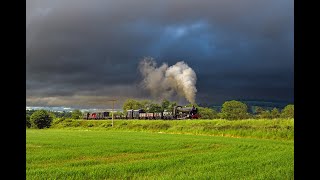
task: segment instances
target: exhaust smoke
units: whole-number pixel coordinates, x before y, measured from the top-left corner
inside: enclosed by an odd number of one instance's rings
[[[176,95],[180,97],[184,97],[187,101],[191,103],[195,103],[195,98],[197,90],[195,85],[197,79],[196,74],[193,69],[188,66],[185,62],[181,61],[177,62],[175,65],[169,66],[165,62],[158,68],[155,60],[151,57],[146,57],[140,62],[139,67],[140,72],[143,77],[142,86],[150,92],[152,96],[156,97],[160,97],[169,99]]]

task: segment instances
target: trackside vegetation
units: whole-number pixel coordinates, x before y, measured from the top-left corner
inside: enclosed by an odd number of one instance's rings
[[[191,134],[197,134],[221,136],[242,137],[248,137],[268,139],[276,139],[293,140],[294,136],[294,119],[279,119],[275,120],[265,119],[266,120],[260,119],[258,120],[254,119],[233,121],[223,120],[114,120],[114,126],[113,128],[111,120],[74,120],[70,119],[62,120],[61,119],[53,122],[52,128],[69,128],[84,129],[88,128],[92,130],[110,130],[133,131],[158,132],[168,133]]]
[[[35,112],[30,116],[30,120],[29,122],[27,117],[26,127],[30,126],[31,128],[31,126],[35,127],[39,129],[48,128],[51,126],[51,121],[52,123],[53,118],[48,111],[43,110],[39,110]]]

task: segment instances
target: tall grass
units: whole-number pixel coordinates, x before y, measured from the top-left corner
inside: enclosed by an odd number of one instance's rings
[[[97,130],[117,130],[134,131],[157,132],[170,133],[208,135],[220,136],[243,137],[269,139],[294,140],[294,119],[259,119],[237,120],[233,121],[225,120],[114,120],[114,127],[112,127],[111,120],[70,120],[56,121],[51,128],[79,128],[77,129],[87,128]]]

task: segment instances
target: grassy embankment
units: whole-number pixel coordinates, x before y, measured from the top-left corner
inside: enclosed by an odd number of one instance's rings
[[[94,130],[110,130],[133,131],[156,132],[186,134],[198,134],[219,136],[242,137],[248,137],[268,139],[293,140],[294,136],[294,119],[279,119],[275,120],[263,119],[255,120],[257,119],[250,119],[248,120],[238,120],[234,121],[224,120],[114,120],[114,128],[111,127],[111,120],[74,120],[54,121],[52,128],[62,128],[81,129],[86,128]]]

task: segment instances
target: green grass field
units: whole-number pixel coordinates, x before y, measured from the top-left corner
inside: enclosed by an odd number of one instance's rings
[[[128,129],[120,129],[108,130],[101,128],[81,128],[46,129],[42,130],[27,129],[26,170],[26,179],[293,179],[294,171],[294,144],[293,139],[272,139],[237,137],[239,138],[193,134],[168,134],[161,132],[128,131]]]

